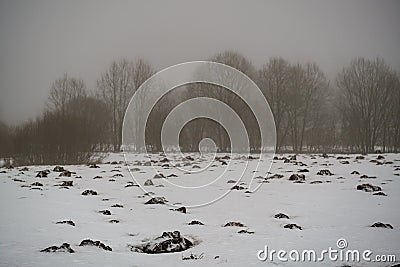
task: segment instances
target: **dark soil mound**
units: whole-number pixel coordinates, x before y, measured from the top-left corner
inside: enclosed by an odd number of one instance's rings
[[[154,239],[142,245],[136,246],[131,246],[132,251],[150,254],[170,253],[175,252],[179,252],[184,251],[194,246],[193,242],[182,236],[178,230],[173,232],[164,232],[161,236]]]

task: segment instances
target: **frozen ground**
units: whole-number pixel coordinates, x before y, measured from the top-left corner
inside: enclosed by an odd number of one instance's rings
[[[233,190],[225,197],[215,203],[198,208],[188,208],[186,214],[173,210],[177,207],[162,204],[149,205],[143,204],[151,198],[139,187],[135,186],[128,170],[129,167],[139,184],[151,178],[153,185],[142,187],[147,191],[165,197],[169,202],[178,206],[194,205],[219,196],[235,185],[226,182],[231,179],[237,181],[247,161],[243,157],[235,156],[230,162],[231,170],[225,173],[224,177],[201,191],[172,186],[169,181],[184,187],[197,186],[210,182],[227,167],[218,160],[206,170],[198,173],[180,172],[167,166],[170,162],[160,162],[164,156],[154,154],[151,158],[165,176],[176,174],[166,180],[153,178],[155,172],[152,166],[142,166],[148,160],[144,155],[131,156],[129,166],[124,165],[122,154],[112,154],[105,161],[117,161],[119,164],[99,164],[99,169],[86,166],[64,166],[68,171],[75,172],[69,177],[59,177],[60,173],[53,171],[54,166],[32,166],[25,170],[20,167],[12,169],[0,168],[0,265],[5,266],[235,266],[303,266],[310,263],[277,260],[262,262],[257,259],[257,252],[267,245],[269,249],[288,251],[310,249],[319,252],[330,247],[337,250],[336,241],[344,237],[348,243],[348,249],[369,250],[373,251],[372,259],[376,254],[393,255],[400,260],[400,154],[386,154],[377,161],[377,155],[368,155],[363,159],[356,159],[356,155],[331,155],[327,158],[317,155],[297,155],[296,159],[284,161],[283,156],[289,159],[291,155],[276,155],[280,158],[274,161],[269,175],[282,174],[282,178],[261,179],[266,176],[267,164],[257,173],[256,184],[263,182],[259,190],[253,193],[246,192],[249,186],[249,178],[238,183],[244,190]],[[197,244],[184,252],[158,254],[147,254],[131,251],[129,245],[139,245],[167,231],[176,231]],[[316,266],[391,266],[395,263],[329,261],[328,257],[324,262],[312,263]],[[46,253],[39,250],[69,242],[75,253]],[[357,190],[356,186],[367,183],[381,187],[386,196]],[[97,247],[78,246],[85,239],[99,240],[113,250],[107,251]],[[304,184],[290,181],[288,177],[306,168]],[[181,165],[195,170],[194,165],[203,167],[207,164],[194,157],[194,161],[181,161]],[[374,228],[369,226],[377,222],[390,224],[393,228]],[[243,178],[249,177],[257,159],[249,160],[249,169]],[[40,170],[51,169],[47,178],[35,177]],[[243,223],[243,227],[223,227],[231,221]],[[283,228],[288,223],[298,224],[303,230]],[[87,189],[95,190],[99,195],[81,195]],[[273,218],[278,212],[288,215],[289,219]],[[329,170],[334,175],[318,175],[319,170]],[[65,220],[72,220],[76,226],[56,223]],[[73,186],[58,186],[64,181],[73,181]],[[187,225],[193,220],[201,221],[205,225]],[[201,258],[185,260],[191,253]],[[104,215],[98,211],[109,210],[112,215]],[[31,185],[37,181],[43,186]],[[365,174],[370,178],[359,178]],[[360,174],[350,174],[357,170]]]

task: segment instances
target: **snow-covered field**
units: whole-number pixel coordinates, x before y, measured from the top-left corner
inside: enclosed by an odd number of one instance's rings
[[[248,192],[249,179],[244,179],[237,184],[239,190],[230,190],[235,184],[227,181],[238,181],[241,172],[248,161],[250,170],[245,173],[244,178],[248,177],[258,159],[247,160],[237,155],[225,161],[231,164],[231,169],[223,178],[199,191],[182,187],[195,186],[209,183],[226,167],[220,160],[213,163],[207,170],[195,173],[181,172],[169,167],[162,154],[150,157],[165,175],[177,174],[166,179],[154,178],[155,171],[152,166],[142,166],[148,159],[143,155],[132,156],[126,166],[123,154],[111,154],[97,169],[86,166],[62,166],[72,172],[71,177],[60,176],[60,172],[53,171],[55,166],[29,166],[28,168],[0,169],[0,265],[5,266],[243,266],[309,266],[310,262],[283,262],[276,259],[263,262],[257,258],[257,252],[267,245],[270,250],[314,250],[319,252],[330,247],[337,249],[336,241],[340,238],[346,239],[349,249],[363,251],[368,249],[373,252],[371,258],[378,254],[395,256],[400,260],[400,154],[385,154],[383,158],[376,159],[378,155],[368,155],[363,159],[356,159],[357,155],[330,155],[326,158],[319,155],[298,155],[290,160],[291,155],[278,155],[271,168],[269,178],[265,179],[268,164],[257,173],[256,183],[263,183],[257,192]],[[177,230],[195,245],[184,252],[149,254],[132,251],[130,247],[140,245],[153,238],[161,236],[163,232]],[[391,266],[396,263],[330,261],[327,257],[324,262],[315,262],[314,266]],[[145,190],[167,198],[168,204],[145,204],[153,195],[147,194],[133,182],[128,167],[139,184],[150,179],[154,185],[142,186]],[[199,204],[228,192],[227,196],[209,205],[195,208],[188,208],[186,214],[173,209],[178,207]],[[67,242],[76,253],[57,252],[49,253],[39,251],[51,246],[60,246]],[[93,246],[78,246],[85,239],[98,240],[110,247],[112,252]],[[381,187],[373,193],[355,189],[362,183]],[[192,166],[207,164],[195,159],[180,162],[195,170]],[[305,174],[305,182],[299,182],[288,180],[292,174]],[[390,224],[394,229],[370,227],[377,222]],[[47,178],[37,178],[37,172],[46,169],[51,170]],[[297,224],[302,230],[285,228],[286,224]],[[95,190],[98,195],[81,195],[86,190]],[[329,170],[333,175],[317,175],[320,170]],[[223,226],[230,222],[239,222],[245,226]],[[283,213],[290,218],[274,218],[277,213]],[[204,225],[188,225],[193,220],[201,221]],[[199,259],[182,260],[192,254]],[[71,220],[75,225],[56,223]],[[62,187],[63,181],[72,181],[72,186],[66,182]]]

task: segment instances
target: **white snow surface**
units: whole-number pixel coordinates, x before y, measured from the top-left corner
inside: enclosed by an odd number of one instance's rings
[[[131,155],[129,163],[125,164],[123,154],[110,154],[103,162],[122,161],[117,164],[98,164],[99,168],[91,168],[85,165],[62,166],[75,174],[70,177],[59,177],[59,173],[52,171],[55,166],[28,166],[29,171],[21,171],[22,167],[11,169],[0,168],[0,266],[7,266],[310,266],[390,266],[395,263],[359,262],[333,262],[326,258],[324,262],[284,262],[277,260],[263,262],[257,259],[257,252],[267,246],[271,249],[297,250],[312,249],[318,252],[331,247],[335,249],[338,238],[346,238],[349,249],[370,250],[375,254],[396,255],[396,260],[400,260],[400,154],[385,154],[379,165],[369,161],[376,159],[378,155],[367,155],[361,160],[356,160],[356,155],[329,155],[328,159],[317,155],[297,155],[297,159],[287,163],[275,159],[269,172],[284,175],[279,179],[269,179],[255,193],[249,193],[245,190],[233,190],[225,197],[211,204],[195,208],[188,208],[186,214],[173,210],[177,208],[169,205],[144,205],[152,196],[145,196],[142,188],[136,186],[124,187],[133,183],[128,167],[140,185],[150,178],[154,184],[143,188],[167,199],[169,204],[183,205],[193,199],[202,201],[208,198],[221,195],[235,185],[226,182],[230,179],[237,181],[247,161],[237,155],[230,160],[232,168],[223,179],[207,187],[207,196],[203,191],[199,194],[171,185],[168,180],[186,187],[206,183],[224,168],[219,162],[202,172],[191,174],[163,167],[163,175],[178,174],[166,180],[153,178],[155,172],[152,166],[138,166],[135,160],[142,162],[150,160],[144,155]],[[180,231],[181,235],[197,244],[184,252],[158,254],[147,254],[130,251],[129,245],[139,245],[168,231]],[[44,253],[39,250],[55,245],[59,246],[66,241],[76,253]],[[379,186],[387,196],[377,196],[372,193],[356,190],[357,185],[366,183]],[[113,251],[106,251],[96,247],[78,246],[83,239],[98,240],[111,247]],[[291,174],[296,173],[301,169],[307,169],[305,183],[294,183],[288,179]],[[376,222],[390,223],[394,229],[376,228],[369,227]],[[36,172],[46,169],[52,170],[47,178],[36,178]],[[246,227],[223,227],[230,221],[243,223]],[[64,181],[73,181],[73,186],[68,189],[57,186]],[[302,230],[283,228],[288,222],[301,226]],[[321,176],[316,173],[326,168],[332,172],[333,176]],[[286,213],[291,219],[274,219],[276,213]],[[86,189],[95,190],[99,195],[80,195]],[[199,259],[181,260],[191,254],[203,256]],[[265,176],[269,166],[264,166],[257,175]],[[158,161],[165,157],[154,153],[150,159]],[[71,220],[77,225],[55,224],[65,220]],[[193,220],[201,221],[205,225],[187,225]],[[255,167],[256,159],[248,161],[250,170]],[[100,214],[101,210],[111,210],[110,216]],[[43,183],[42,187],[30,185],[35,182]],[[203,163],[195,159],[190,166]],[[244,179],[242,186],[247,187],[249,180]],[[377,178],[359,178],[364,174]],[[241,230],[247,230],[254,233],[237,233]],[[119,220],[119,223],[109,223],[111,219]],[[290,154],[276,156],[290,158]],[[117,203],[124,207],[110,207]],[[359,176],[350,173],[358,170]],[[345,159],[351,164],[342,164]],[[310,184],[317,180],[323,183]],[[119,172],[122,176],[112,177]],[[306,165],[300,167],[299,161]]]

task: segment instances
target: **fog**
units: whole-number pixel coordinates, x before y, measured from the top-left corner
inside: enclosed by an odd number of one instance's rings
[[[315,61],[332,81],[340,69],[349,64],[352,58],[360,56],[370,58],[381,57],[393,68],[400,70],[400,30],[400,1],[209,1],[34,1],[9,1],[0,2],[0,120],[10,124],[20,123],[36,116],[42,111],[52,82],[66,73],[83,78],[90,89],[95,89],[96,81],[113,60],[143,58],[159,69],[178,63],[193,60],[204,60],[223,50],[233,50],[242,54],[258,67],[264,64],[271,56],[281,56],[292,62]]]

